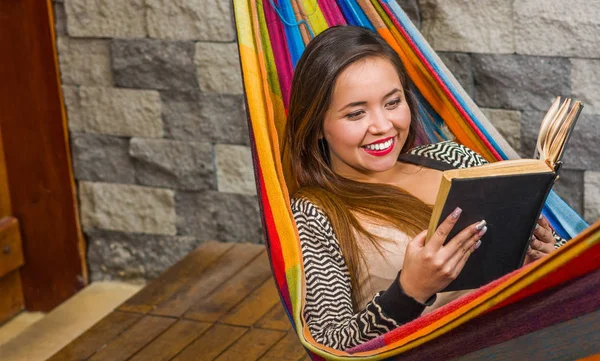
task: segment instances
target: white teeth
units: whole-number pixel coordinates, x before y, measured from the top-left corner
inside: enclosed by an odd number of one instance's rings
[[[391,139],[383,143],[373,144],[371,144],[364,147],[370,150],[384,150],[388,148],[392,145],[393,141],[393,139]]]

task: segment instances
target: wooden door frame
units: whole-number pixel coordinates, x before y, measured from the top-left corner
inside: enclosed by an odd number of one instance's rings
[[[6,171],[13,215],[20,223],[25,264],[21,271],[25,307],[29,310],[49,311],[84,287],[88,281],[85,259],[85,244],[79,221],[75,182],[72,173],[67,124],[60,81],[51,0],[0,0],[0,98],[0,129],[6,161]]]

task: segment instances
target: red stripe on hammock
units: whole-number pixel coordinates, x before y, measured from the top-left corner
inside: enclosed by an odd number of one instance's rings
[[[258,161],[259,179],[260,186],[261,202],[263,206],[263,214],[268,234],[268,239],[270,251],[271,265],[275,279],[279,287],[280,294],[289,313],[292,309],[289,291],[286,277],[285,266],[281,245],[281,241],[278,234],[267,194],[261,167],[260,166],[260,161]]]

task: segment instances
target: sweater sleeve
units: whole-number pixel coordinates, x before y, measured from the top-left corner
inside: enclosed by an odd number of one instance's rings
[[[292,199],[292,209],[299,233],[303,259],[306,284],[306,298],[303,312],[308,327],[314,339],[323,345],[341,350],[346,350],[385,333],[420,316],[424,309],[423,305],[403,293],[397,280],[386,290],[378,293],[363,309],[356,311],[352,307],[350,277],[336,237],[329,221],[323,212],[306,199]]]

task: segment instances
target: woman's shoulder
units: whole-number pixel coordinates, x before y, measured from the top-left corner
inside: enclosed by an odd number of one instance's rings
[[[317,205],[307,198],[305,197],[294,197],[290,200],[292,213],[297,223],[300,222],[317,222],[319,225],[324,226],[329,229],[331,226],[330,222],[327,216],[324,211],[320,209]]]
[[[483,165],[488,163],[484,158],[474,151],[465,146],[452,141],[441,142],[421,145],[413,148],[407,153],[411,154],[421,156],[450,164],[457,168],[462,168],[473,167]]]

